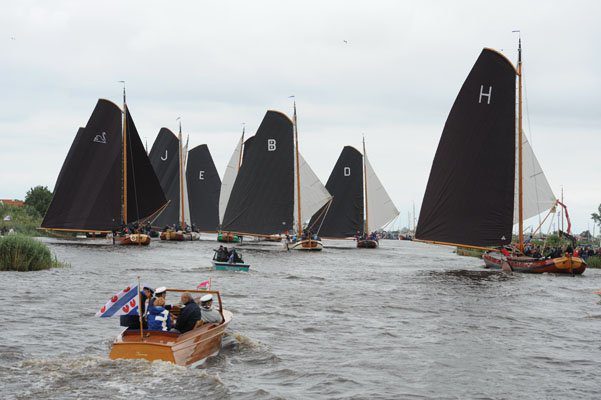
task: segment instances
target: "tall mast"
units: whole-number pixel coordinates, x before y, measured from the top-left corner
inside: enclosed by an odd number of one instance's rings
[[[123,173],[122,184],[122,216],[123,224],[127,225],[128,220],[127,215],[127,131],[126,127],[127,123],[127,111],[126,96],[125,81],[118,81],[123,83],[123,105],[122,128],[122,137],[123,145],[122,143],[123,160],[122,169]]]
[[[294,107],[293,124],[294,132],[295,148],[296,170],[297,199],[297,235],[301,236],[302,232],[302,227],[301,204],[300,177],[299,154],[298,136],[297,121],[296,103],[294,99]]]
[[[242,160],[242,153],[244,144],[245,128],[245,123],[243,123],[243,128],[241,142],[241,147],[239,155],[238,166],[238,172],[240,168]]]
[[[365,219],[364,234],[367,235],[369,234],[369,223],[368,225],[369,218],[369,214],[367,186],[366,160],[366,156],[365,139],[363,135],[363,177],[364,185],[365,207]]]
[[[517,69],[518,77],[518,178],[519,226],[519,250],[523,252],[524,248],[523,221],[523,166],[522,168],[523,160],[523,152],[522,145],[523,141],[522,120],[522,72],[521,37],[519,37],[518,56],[518,65]]]
[[[179,141],[179,172],[180,194],[180,211],[181,215],[180,226],[183,231],[185,227],[185,221],[184,198],[184,193],[183,168],[183,148],[182,144],[183,138],[182,139],[181,119],[179,116],[177,119],[179,122],[179,133],[178,137]]]

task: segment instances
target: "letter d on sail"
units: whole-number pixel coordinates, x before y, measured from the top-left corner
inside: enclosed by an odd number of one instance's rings
[[[267,144],[268,151],[275,151],[276,149],[276,140],[274,139],[268,139]]]
[[[489,86],[488,94],[483,92],[485,86],[481,85],[479,99],[479,103],[482,103],[482,96],[487,97],[487,104],[490,104],[491,97],[492,91],[492,86]]]

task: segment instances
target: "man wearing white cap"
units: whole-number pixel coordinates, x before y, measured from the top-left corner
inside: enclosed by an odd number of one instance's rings
[[[205,323],[215,323],[220,324],[223,320],[220,312],[212,308],[213,297],[210,293],[205,295],[200,298],[201,306],[201,320]]]

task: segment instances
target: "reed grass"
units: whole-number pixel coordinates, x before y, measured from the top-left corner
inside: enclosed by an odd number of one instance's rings
[[[591,268],[601,268],[601,256],[590,256],[586,261],[588,267]]]
[[[19,235],[9,235],[0,238],[0,271],[34,271],[65,266],[61,263],[51,254],[49,249],[45,244],[27,236]]]

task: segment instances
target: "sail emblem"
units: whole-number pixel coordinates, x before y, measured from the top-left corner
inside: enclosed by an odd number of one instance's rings
[[[487,104],[490,104],[491,97],[492,91],[492,86],[489,86],[488,93],[484,93],[484,85],[481,85],[479,99],[479,103],[482,103],[482,97],[487,97]]]
[[[351,172],[350,167],[346,166],[348,167],[344,167],[344,176],[347,177],[351,175]]]
[[[268,139],[267,144],[268,151],[275,151],[277,147],[276,144],[276,140],[274,139]]]
[[[166,148],[165,153],[164,159],[163,156],[160,157],[162,161],[166,161],[168,158],[168,151]]]
[[[102,133],[95,136],[93,140],[93,142],[105,144],[107,143],[106,138],[106,132],[103,131]]]
[[[205,171],[204,170],[200,170],[202,171],[199,171],[199,180],[204,180],[204,175]]]
[[[505,241],[506,239],[507,238],[503,235],[501,238],[501,240]]]

